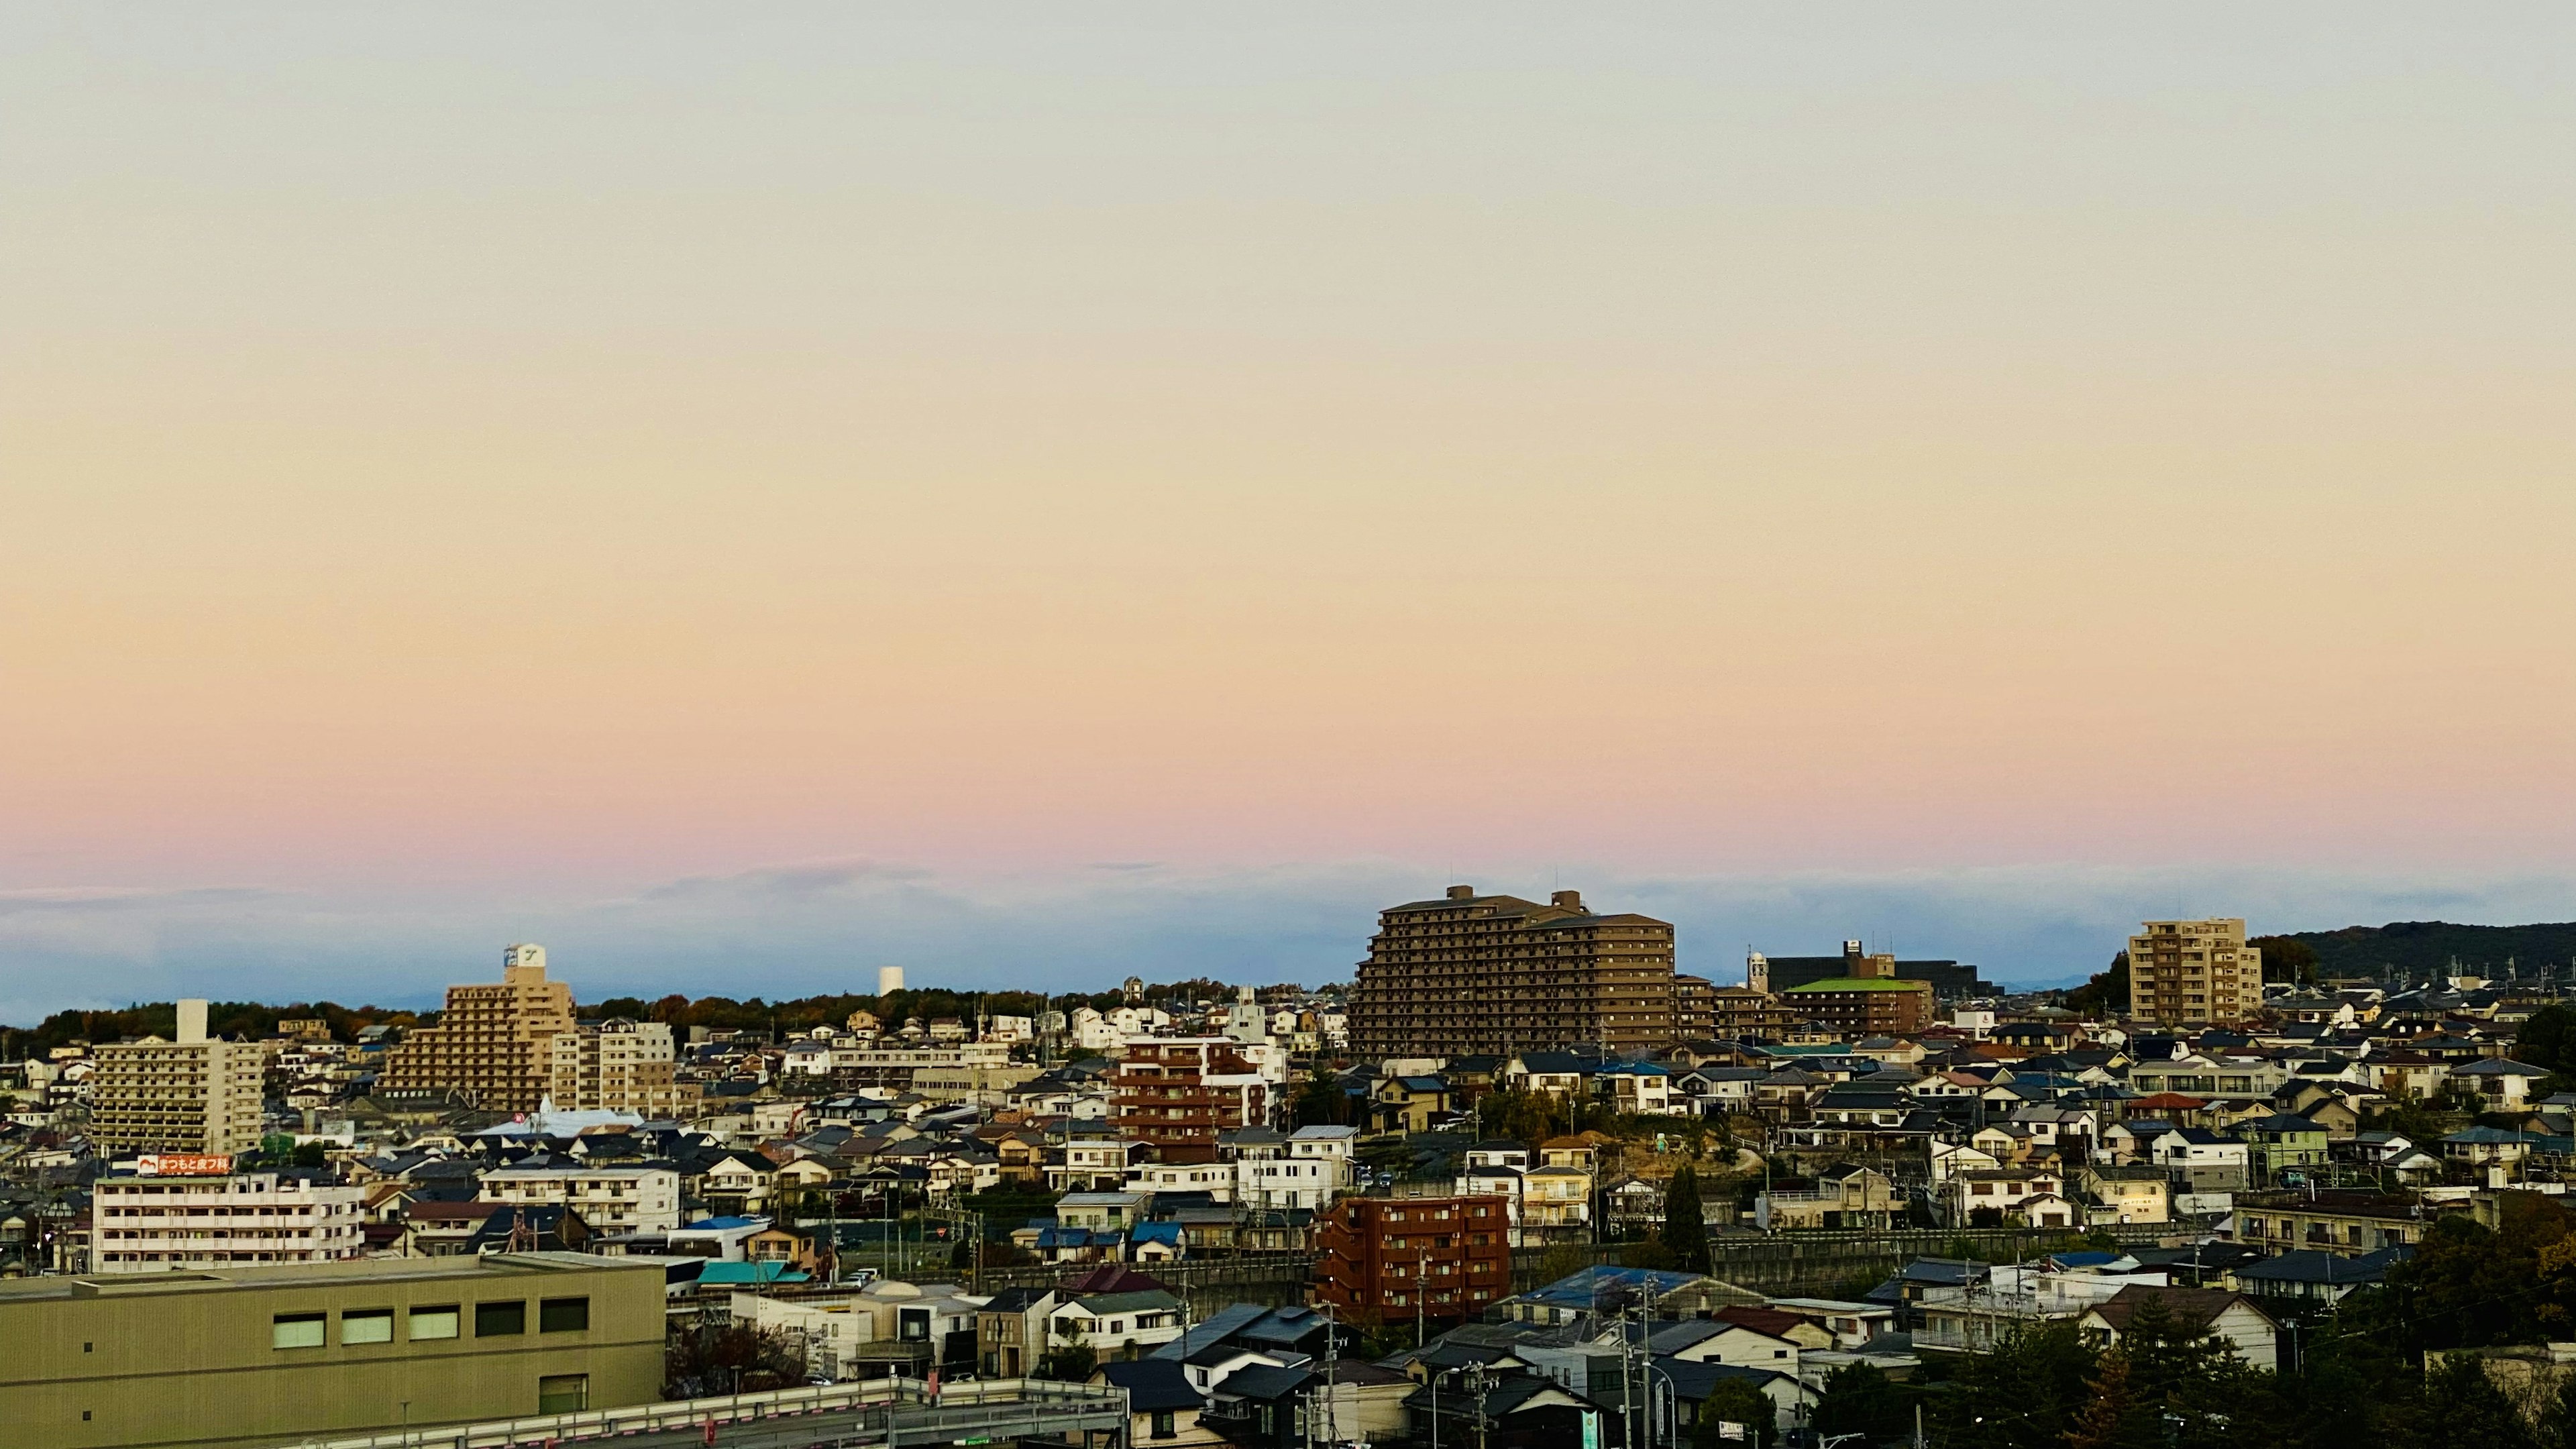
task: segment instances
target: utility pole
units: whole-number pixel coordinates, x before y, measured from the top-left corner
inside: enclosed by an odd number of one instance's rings
[[[1334,1443],[1335,1421],[1336,1371],[1338,1356],[1338,1326],[1333,1314],[1333,1306],[1326,1302],[1327,1338],[1325,1368],[1325,1399],[1323,1416],[1328,1446]]]
[[[1416,1287],[1417,1315],[1417,1351],[1424,1345],[1427,1319],[1428,1277],[1427,1268],[1427,1252],[1417,1249],[1417,1282]]]
[[[1474,1414],[1476,1437],[1476,1449],[1488,1449],[1487,1437],[1486,1393],[1488,1384],[1484,1364],[1478,1363],[1471,1366],[1469,1377],[1470,1389],[1474,1399]]]

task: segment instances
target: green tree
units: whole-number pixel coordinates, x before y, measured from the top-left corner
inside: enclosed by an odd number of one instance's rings
[[[1086,1338],[1076,1337],[1073,1341],[1046,1354],[1041,1362],[1040,1377],[1066,1382],[1087,1382],[1097,1367],[1097,1354]]]
[[[694,1328],[680,1330],[665,1343],[665,1398],[684,1398],[775,1389],[803,1384],[808,1367],[802,1343],[780,1331],[758,1329],[744,1324],[703,1323]]]
[[[2064,998],[2066,1008],[2088,1018],[2098,1018],[2127,1011],[2130,1000],[2130,972],[2128,954],[2124,951],[2116,955],[2110,965]]]
[[[2486,1371],[2483,1360],[2473,1355],[2443,1357],[2426,1375],[2426,1405],[2430,1421],[2440,1427],[2443,1443],[2479,1449],[2531,1449],[2537,1442],[2522,1417]]]
[[[1822,1436],[1857,1433],[1874,1442],[1895,1436],[1910,1428],[1915,1396],[1870,1364],[1853,1364],[1835,1369],[1826,1378],[1811,1423]]]
[[[1677,1267],[1685,1272],[1708,1273],[1711,1263],[1696,1169],[1686,1161],[1675,1172],[1665,1188],[1663,1240],[1675,1257]]]
[[[1292,1106],[1299,1126],[1325,1126],[1348,1125],[1349,1096],[1330,1070],[1318,1064],[1300,1086]]]
[[[1728,1378],[1720,1380],[1700,1407],[1693,1434],[1694,1449],[1768,1449],[1777,1439],[1777,1408],[1757,1384],[1750,1379]],[[1727,1422],[1746,1426],[1747,1436],[1734,1439],[1721,1438],[1721,1426]]]
[[[1550,1247],[1542,1257],[1539,1273],[1541,1283],[1554,1283],[1581,1272],[1595,1265],[1595,1256],[1583,1246],[1570,1243],[1560,1243]]]
[[[2515,1059],[2560,1074],[2576,1072],[2576,1009],[2553,1003],[2536,1011],[2517,1030],[2513,1055]]]
[[[2126,1354],[2114,1351],[2105,1355],[2091,1384],[2092,1397],[2079,1412],[2065,1439],[2068,1449],[2123,1449],[2136,1442],[2137,1401],[2130,1382],[2130,1363]]]
[[[2059,1449],[2080,1410],[2091,1402],[2098,1357],[2069,1320],[2008,1333],[1992,1351],[1967,1356],[1930,1417],[1940,1432],[1936,1442],[1976,1446],[1980,1449]]]
[[[2533,1441],[2543,1449],[2576,1449],[2576,1376],[2570,1376],[2562,1380],[2554,1397],[2546,1407]]]
[[[2319,953],[2311,942],[2295,936],[2271,935],[2251,938],[2247,945],[2260,949],[2264,981],[2313,987],[2319,979],[2320,965]]]
[[[1662,1271],[1672,1271],[1681,1267],[1679,1256],[1656,1232],[1650,1230],[1646,1237],[1623,1246],[1620,1251],[1620,1262],[1624,1267]]]

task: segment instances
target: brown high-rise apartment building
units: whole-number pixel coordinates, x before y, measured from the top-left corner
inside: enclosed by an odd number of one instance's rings
[[[1255,1066],[1241,1055],[1242,1044],[1228,1037],[1138,1038],[1126,1044],[1124,1058],[1112,1080],[1114,1094],[1110,1124],[1122,1138],[1153,1145],[1162,1161],[1178,1164],[1215,1161],[1221,1132],[1268,1124],[1268,1085]]]
[[[264,1047],[212,1038],[207,1031],[208,1002],[194,998],[177,1002],[176,1041],[151,1037],[97,1047],[87,1135],[102,1153],[235,1154],[256,1148],[262,1135]]]
[[[2225,1024],[2241,1021],[2261,1003],[2261,948],[2248,945],[2242,918],[2146,921],[2140,934],[2129,941],[2130,1013],[2134,1021],[2162,1026]]]
[[[1671,924],[1636,914],[1599,915],[1587,911],[1577,891],[1557,891],[1545,905],[1507,896],[1479,896],[1471,886],[1456,885],[1441,899],[1413,902],[1383,910],[1368,960],[1360,963],[1349,1012],[1355,1050],[1373,1056],[1451,1056],[1513,1053],[1591,1043],[1616,1051],[1667,1047],[1675,1038],[1674,932]]]
[[[438,1024],[413,1030],[390,1055],[378,1087],[387,1091],[453,1091],[486,1111],[521,1112],[539,1108],[550,1089],[554,1072],[553,1039],[576,1028],[571,988],[565,983],[546,979],[543,948],[532,945],[513,945],[505,951],[502,983],[450,986]]]
[[[1471,1319],[1511,1292],[1510,1223],[1506,1200],[1498,1195],[1431,1198],[1342,1198],[1319,1220],[1317,1238],[1321,1253],[1315,1267],[1314,1301],[1393,1322],[1416,1315],[1433,1320]]]

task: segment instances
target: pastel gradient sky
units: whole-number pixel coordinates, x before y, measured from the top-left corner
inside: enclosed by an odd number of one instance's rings
[[[2135,918],[2187,906],[2286,930],[2424,914],[2499,920],[2576,915],[2576,287],[2576,20],[2565,6],[1407,6],[304,6],[26,4],[0,22],[0,1017],[176,990],[423,999],[534,936],[583,989],[829,990],[901,959],[919,982],[1092,984],[1130,970],[1327,980],[1359,955],[1375,907],[1462,879],[1672,913],[1690,964],[1725,976],[1746,944],[1815,951],[1852,932],[2034,979],[2096,968]]]

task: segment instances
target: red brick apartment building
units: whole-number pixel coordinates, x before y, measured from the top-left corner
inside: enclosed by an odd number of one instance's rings
[[[1416,1315],[1437,1320],[1469,1319],[1512,1292],[1507,1204],[1499,1195],[1429,1198],[1343,1198],[1321,1219],[1313,1300],[1354,1314],[1364,1310],[1390,1320]]]
[[[1112,1127],[1122,1137],[1152,1145],[1161,1161],[1179,1163],[1215,1161],[1221,1132],[1268,1122],[1267,1084],[1230,1037],[1143,1038],[1128,1042],[1121,1066],[1113,1077]]]

